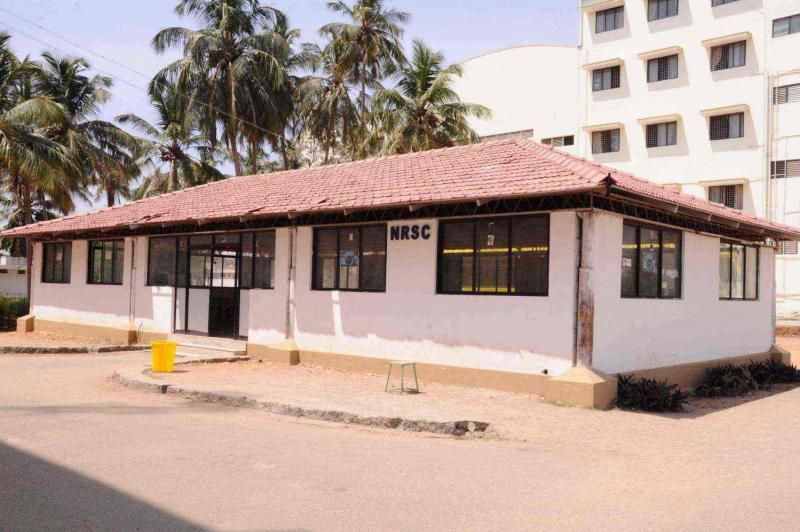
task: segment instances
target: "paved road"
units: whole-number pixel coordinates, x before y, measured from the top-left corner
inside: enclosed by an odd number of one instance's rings
[[[457,440],[316,423],[120,389],[106,379],[113,369],[145,354],[91,356],[0,356],[0,529],[79,529],[148,530],[208,529],[251,530],[274,529],[346,530],[359,529],[613,529],[796,530],[800,515],[797,503],[800,484],[799,431],[800,389],[699,418],[676,420],[643,415],[626,430],[617,428],[610,435],[594,424],[575,438],[559,438],[542,425],[542,438],[526,443]],[[653,431],[640,427],[653,419]]]

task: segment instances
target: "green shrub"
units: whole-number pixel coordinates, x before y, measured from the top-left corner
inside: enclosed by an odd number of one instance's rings
[[[6,296],[0,295],[0,329],[8,330],[16,328],[16,319],[28,313],[29,303],[27,299],[10,298]]]
[[[620,375],[618,379],[618,393],[615,402],[616,406],[623,409],[653,412],[677,412],[682,411],[688,397],[677,385],[670,384],[666,381],[659,381],[651,379],[638,378],[633,375],[625,376]]]
[[[759,390],[768,390],[775,384],[800,382],[800,371],[793,366],[771,361],[759,362],[751,361],[747,364],[739,365],[722,365],[708,369],[703,383],[694,390],[694,395],[701,397],[731,397],[744,395]]]

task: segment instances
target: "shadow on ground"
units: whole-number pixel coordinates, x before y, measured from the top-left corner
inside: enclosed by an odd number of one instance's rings
[[[0,528],[4,530],[205,530],[199,526],[87,477],[4,444],[0,445]]]

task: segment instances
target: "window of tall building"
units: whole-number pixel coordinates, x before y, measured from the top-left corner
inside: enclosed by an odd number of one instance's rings
[[[541,139],[541,143],[547,145],[551,145],[555,147],[570,146],[574,145],[574,135],[567,136],[555,137],[549,138],[545,138]]]
[[[774,161],[771,164],[771,177],[775,179],[791,177],[800,177],[800,159],[796,159],[792,160]]]
[[[713,116],[710,119],[710,141],[727,139],[740,138],[744,136],[744,112]]]
[[[747,47],[746,40],[717,46],[711,48],[711,71],[717,71],[740,67],[746,65],[746,53]]]
[[[592,154],[618,152],[620,151],[620,129],[611,129],[613,130],[598,131],[592,132]]]
[[[713,8],[714,7],[723,5],[733,3],[740,0],[712,0],[711,4]]]
[[[624,26],[624,7],[621,6],[600,11],[597,12],[595,20],[596,22],[595,33],[601,33],[618,29],[625,27]]]
[[[773,103],[777,105],[800,102],[800,83],[782,86],[776,87],[775,86],[774,91]]]
[[[651,21],[658,20],[670,17],[677,16],[679,12],[679,0],[648,0],[648,20]]]
[[[778,243],[776,252],[780,255],[798,255],[798,241],[782,241]]]
[[[731,185],[711,186],[708,190],[708,196],[710,201],[724,205],[727,207],[741,210],[743,207],[743,185],[739,184],[737,185]]]
[[[779,37],[800,32],[800,14],[789,16],[773,20],[773,37]]]
[[[647,125],[646,132],[646,140],[647,148],[652,148],[676,145],[677,143],[677,122],[666,122],[668,123],[653,124]]]
[[[678,78],[678,54],[652,59],[648,61],[648,83],[649,83]]]
[[[599,69],[592,71],[592,90],[595,92],[613,89],[620,87],[620,79],[621,67],[617,65],[615,66]]]

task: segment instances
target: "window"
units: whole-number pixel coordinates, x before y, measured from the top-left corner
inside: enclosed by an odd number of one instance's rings
[[[567,136],[548,138],[541,139],[541,143],[547,145],[551,145],[555,147],[570,146],[574,145],[574,135]]]
[[[774,179],[792,177],[800,177],[800,159],[794,159],[796,160],[773,161],[771,164],[771,177]]]
[[[437,282],[437,292],[443,294],[464,294],[527,295],[544,296],[548,295],[549,257],[549,216],[525,216],[440,222]]]
[[[601,33],[618,29],[625,27],[624,26],[624,7],[621,6],[596,12],[596,22],[595,33]]]
[[[713,8],[714,7],[727,4],[733,3],[739,0],[712,0],[711,4]]]
[[[647,125],[646,134],[646,140],[647,148],[663,147],[677,144],[677,122],[669,122],[667,123],[653,124]]]
[[[670,17],[677,16],[679,11],[679,0],[649,0],[648,5],[648,21],[653,21]]]
[[[794,255],[798,254],[798,241],[782,241],[778,243],[777,250],[777,254],[782,255]]]
[[[114,240],[89,241],[89,249],[88,284],[105,284],[118,285],[122,284],[123,279],[124,261],[124,239],[118,239]]]
[[[650,83],[672,79],[676,79],[678,76],[678,54],[652,59],[648,61],[648,83]]]
[[[758,247],[736,244],[725,242],[720,242],[719,265],[720,276],[719,293],[720,299],[754,300],[758,298],[758,278],[759,266]]]
[[[595,154],[601,153],[620,152],[620,129],[612,129],[614,130],[598,131],[592,133],[592,153]]]
[[[625,298],[649,298],[672,299],[681,298],[682,252],[682,233],[678,231],[624,223],[623,228],[621,296]]]
[[[43,243],[43,250],[42,283],[70,283],[71,257],[72,242],[57,242],[55,243]]]
[[[710,140],[714,141],[744,137],[744,112],[714,116],[710,117]]]
[[[593,92],[608,90],[620,87],[620,77],[621,67],[618,65],[610,67],[594,70],[592,73],[593,78],[592,87]]]
[[[386,235],[387,229],[385,225],[331,228],[316,228],[314,232],[312,290],[337,290],[385,292],[386,272]]]
[[[800,14],[781,18],[773,20],[773,37],[779,37],[800,32]]]
[[[149,286],[169,286],[203,288],[214,286],[237,286],[243,289],[257,288],[268,289],[274,286],[275,231],[257,231],[241,233],[223,233],[186,236],[154,237],[149,239],[149,248],[147,281]],[[238,285],[235,259],[237,254],[239,258]]]
[[[794,84],[776,87],[774,88],[773,103],[776,105],[800,102],[800,83]]]
[[[743,207],[743,185],[739,184],[740,185],[731,185],[711,186],[708,190],[708,196],[710,201],[724,205],[727,207],[741,210]]]
[[[711,48],[711,71],[717,71],[745,66],[746,62],[746,41],[740,41],[738,42],[716,46]]]

